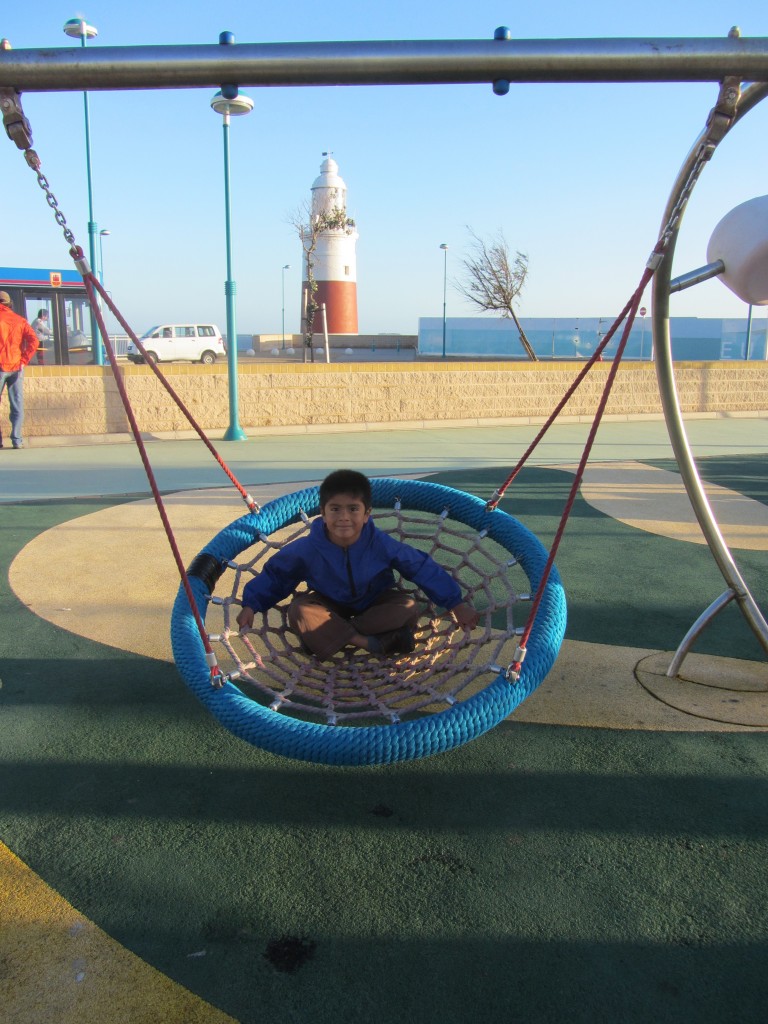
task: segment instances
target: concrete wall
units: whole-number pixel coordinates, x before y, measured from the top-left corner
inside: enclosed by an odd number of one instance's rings
[[[368,429],[414,425],[541,421],[549,415],[583,365],[578,363],[378,363],[241,365],[239,376],[239,422],[243,428],[299,431],[353,427]],[[125,435],[129,428],[110,367],[29,367],[25,372],[25,437],[31,439],[81,438],[91,440],[104,435]],[[768,409],[768,364],[763,362],[724,362],[676,364],[676,382],[685,414],[765,414]],[[229,401],[226,365],[173,364],[162,368],[163,374],[205,432],[219,433],[229,425]],[[125,387],[142,434],[183,435],[192,428],[148,366],[123,366]],[[660,416],[662,412],[653,364],[629,363],[620,368],[605,414],[613,417]],[[563,410],[562,417],[592,418],[611,363],[597,363]],[[3,433],[7,432],[7,400],[0,411]]]

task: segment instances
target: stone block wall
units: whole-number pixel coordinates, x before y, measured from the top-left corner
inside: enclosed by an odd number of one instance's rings
[[[302,430],[475,423],[540,421],[548,417],[584,364],[580,363],[379,363],[242,365],[238,374],[239,422],[244,429]],[[105,435],[125,435],[130,429],[110,367],[32,367],[25,371],[25,437],[30,438],[94,438]],[[756,414],[768,411],[768,362],[676,363],[675,376],[684,414]],[[205,432],[224,431],[229,424],[229,391],[226,365],[177,364],[161,367],[165,377]],[[191,426],[148,366],[121,366],[126,389],[140,429],[144,434],[171,435],[187,432]],[[661,416],[662,410],[654,365],[630,362],[620,368],[605,413],[612,417]],[[612,363],[596,364],[562,411],[563,418],[592,418]],[[5,426],[8,405],[4,403],[0,415]]]

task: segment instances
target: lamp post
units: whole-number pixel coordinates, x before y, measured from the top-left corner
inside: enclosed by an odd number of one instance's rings
[[[232,276],[229,129],[230,117],[249,114],[253,108],[253,101],[247,96],[240,94],[236,86],[223,86],[221,91],[216,93],[211,101],[212,110],[222,115],[224,155],[225,211],[226,256],[227,277],[225,282],[228,372],[230,423],[224,435],[224,440],[247,440],[238,420],[237,340],[236,327],[235,302],[236,286]],[[234,44],[234,34],[224,31],[218,39],[222,45]]]
[[[750,302],[748,306],[748,315],[745,350],[745,360],[749,361],[751,354],[752,321],[753,319],[753,306]]]
[[[111,231],[107,229],[102,229],[99,233],[99,251],[100,273],[100,280],[103,287],[104,284],[104,272],[103,249],[103,237],[111,235]]]
[[[440,248],[444,253],[444,278],[443,301],[442,336],[442,358],[446,358],[446,307],[447,285],[447,253],[449,246],[445,243],[441,243]]]
[[[87,90],[83,92],[84,103],[85,134],[89,221],[88,228],[90,265],[93,272],[98,275],[99,269],[96,259],[96,238],[98,231],[94,218],[90,142],[89,102]],[[66,35],[72,38],[80,38],[82,48],[86,47],[87,39],[97,36],[97,29],[82,18],[71,18],[64,24],[63,30]],[[97,322],[93,309],[90,314],[92,350],[94,361],[97,365],[103,365],[103,357],[102,346],[99,339]]]
[[[641,307],[638,311],[642,319],[641,324],[641,331],[640,354],[640,361],[642,361],[643,357],[644,338],[645,326],[645,318],[647,311],[646,307]]]
[[[291,269],[289,265],[284,265],[281,270],[282,290],[282,349],[285,350],[285,275],[285,271]]]

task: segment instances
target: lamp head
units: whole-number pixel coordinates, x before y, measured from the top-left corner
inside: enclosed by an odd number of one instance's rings
[[[241,93],[232,98],[226,98],[221,91],[215,94],[211,101],[211,107],[217,113],[224,115],[236,116],[248,114],[252,111],[254,104],[253,100],[249,97]]]
[[[98,33],[96,27],[89,25],[83,18],[71,18],[63,25],[63,30],[66,35],[73,38],[88,39],[94,38]]]

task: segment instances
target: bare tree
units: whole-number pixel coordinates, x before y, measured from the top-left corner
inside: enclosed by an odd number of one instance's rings
[[[317,292],[317,283],[314,275],[315,253],[319,236],[326,230],[342,230],[348,234],[355,228],[355,222],[347,216],[346,211],[343,207],[335,205],[329,209],[318,211],[314,209],[311,202],[307,200],[298,207],[289,217],[289,222],[298,234],[304,253],[307,286],[304,295],[304,308],[302,320],[304,331],[305,357],[307,348],[312,352],[312,339],[314,332],[314,318],[319,307],[315,297]]]
[[[463,261],[464,280],[457,284],[458,290],[472,303],[484,311],[500,313],[503,318],[512,318],[518,331],[521,342],[531,361],[538,361],[537,356],[519,321],[514,308],[514,304],[526,282],[528,271],[528,255],[518,251],[512,255],[502,231],[486,242],[468,227],[472,239],[469,254]]]

